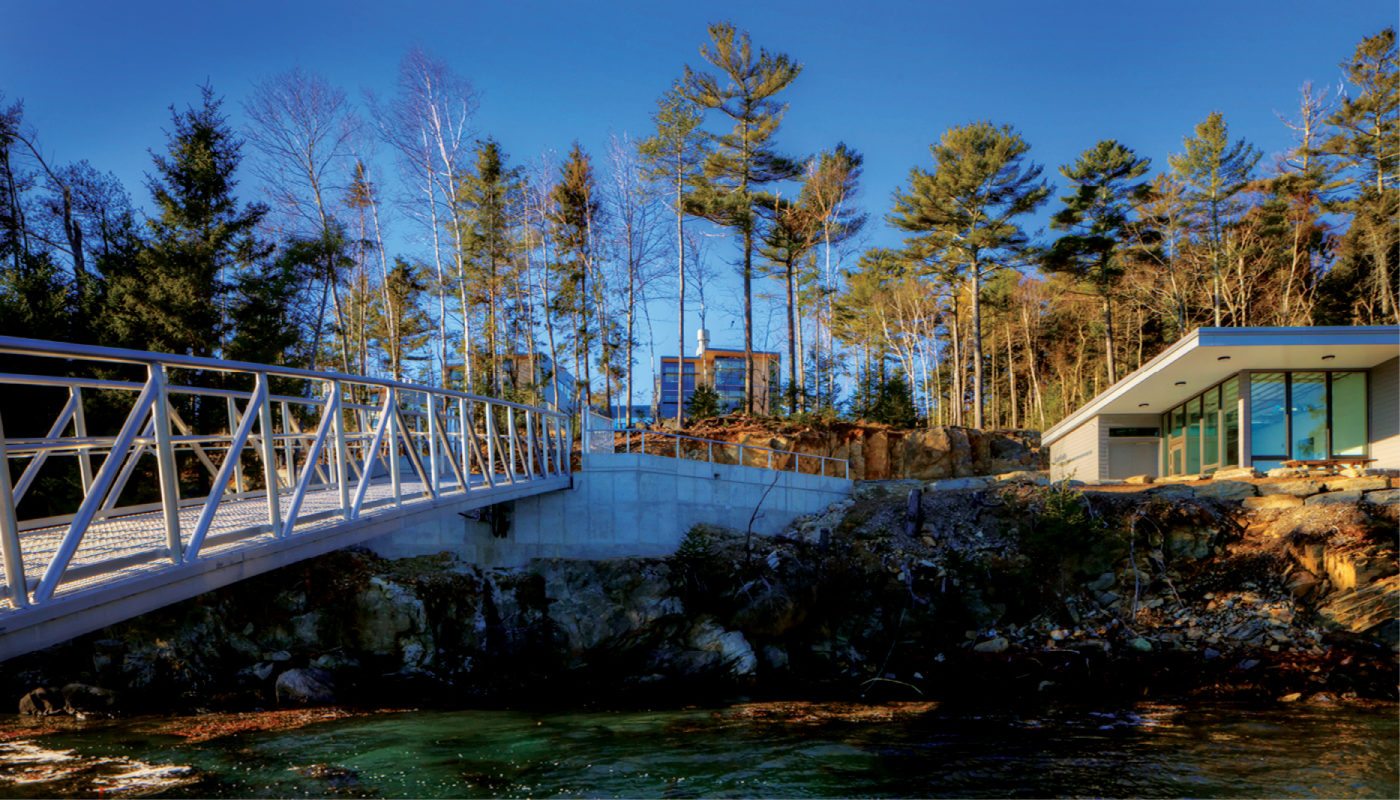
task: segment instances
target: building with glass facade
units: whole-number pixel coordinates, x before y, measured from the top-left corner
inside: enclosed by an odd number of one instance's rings
[[[660,372],[657,378],[658,412],[660,420],[675,419],[678,402],[686,404],[698,386],[710,386],[719,394],[721,410],[726,412],[740,407],[744,400],[745,376],[745,355],[743,350],[702,347],[695,357],[663,356],[660,360]],[[753,351],[755,388],[754,411],[758,414],[768,414],[773,406],[771,394],[780,384],[780,357],[778,353]]]
[[[1357,461],[1377,467],[1400,468],[1400,326],[1260,328],[1199,328],[1044,433],[1041,444],[1050,448],[1052,480],[1073,478],[1090,482],[1146,474],[1156,476],[1207,474],[1239,465],[1266,471],[1287,461]]]

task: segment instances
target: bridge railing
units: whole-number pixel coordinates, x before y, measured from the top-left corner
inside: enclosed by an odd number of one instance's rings
[[[48,603],[61,592],[90,586],[124,570],[180,565],[253,539],[286,539],[327,521],[354,520],[370,510],[492,490],[568,475],[571,438],[569,418],[552,410],[404,382],[267,365],[5,337],[0,337],[0,368],[18,368],[0,372],[0,558],[3,562],[3,598],[14,609]]]
[[[849,479],[849,460],[809,453],[686,435],[674,432],[634,428],[616,429],[590,426],[587,433],[589,452],[616,452],[620,441],[623,453],[637,453],[703,461],[711,463],[731,464]],[[607,418],[590,415],[596,419]]]

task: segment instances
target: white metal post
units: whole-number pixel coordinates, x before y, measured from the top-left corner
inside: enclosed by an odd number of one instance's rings
[[[398,401],[396,389],[392,386],[388,388],[388,397],[387,412],[389,416],[389,451],[388,464],[393,495],[396,506],[402,506],[402,488],[399,467],[399,456],[398,449],[400,432],[398,422]]]
[[[75,402],[73,420],[75,436],[80,439],[85,439],[88,435],[83,404],[82,391],[81,387],[74,387],[72,391]],[[90,489],[93,478],[90,450],[85,445],[78,448],[78,462],[82,486],[85,493]]]
[[[261,434],[260,451],[262,456],[269,527],[274,538],[280,537],[281,516],[278,477],[276,465],[277,454],[270,391],[264,394],[262,401],[258,406],[259,426]]]
[[[438,437],[439,433],[436,409],[436,396],[431,392],[425,392],[425,400],[428,418],[429,467],[428,472],[430,494],[436,496],[439,491],[439,446]]]
[[[516,447],[517,433],[516,426],[514,420],[514,406],[506,406],[507,417],[509,465],[507,471],[513,481],[514,480],[517,463],[517,445]]]
[[[294,458],[295,444],[292,435],[291,417],[288,401],[280,401],[284,455],[287,472],[287,486],[294,489],[297,483]]]
[[[332,415],[334,443],[335,471],[342,518],[348,520],[352,518],[348,469],[349,462],[343,409],[343,385],[337,381],[332,381],[330,394],[327,402],[328,406],[327,413]]]
[[[29,606],[28,590],[18,532],[18,524],[9,468],[7,450],[3,424],[0,424],[0,555],[3,559],[5,576],[11,601],[17,609]]]
[[[535,426],[534,424],[535,412],[526,412],[526,439],[527,477],[533,477],[537,469],[537,465],[535,462]]]
[[[176,470],[170,423],[167,386],[163,366],[153,363],[149,368],[150,381],[154,388],[153,423],[167,545],[171,561],[178,564],[182,560],[179,512],[178,476]]]
[[[236,494],[243,494],[245,490],[244,476],[241,461],[241,451],[235,452],[231,447],[226,458],[234,460],[234,482]],[[228,429],[231,435],[241,423],[237,412],[235,401],[232,396],[227,396],[226,400],[228,415]],[[248,406],[247,413],[252,413],[252,406]]]
[[[485,471],[494,477],[495,471],[495,438],[494,411],[493,405],[488,402],[484,406],[486,438],[486,464]]]

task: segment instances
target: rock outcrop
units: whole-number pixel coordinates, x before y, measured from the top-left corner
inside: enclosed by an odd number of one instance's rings
[[[852,498],[796,522],[783,536],[753,538],[720,529],[695,528],[669,559],[540,560],[520,569],[481,569],[445,556],[388,561],[360,551],[342,551],[262,575],[7,664],[0,677],[26,714],[107,713],[117,706],[140,710],[346,703],[436,705],[556,696],[573,701],[613,693],[695,697],[699,691],[868,693],[914,686],[920,693],[956,696],[983,684],[1002,692],[1144,693],[1200,690],[1204,684],[1268,693],[1331,691],[1393,696],[1400,581],[1393,525],[1385,506],[1361,503],[1246,509],[1231,490],[1209,499],[1178,483],[1132,491],[1081,491],[1024,480],[949,479],[957,485],[931,492],[921,480],[863,483]]]
[[[702,421],[682,432],[688,435],[733,443],[731,447],[712,447],[699,443],[683,443],[682,448],[697,458],[712,455],[721,463],[737,463],[741,457],[738,445],[744,445],[743,462],[755,466],[769,466],[770,455],[765,448],[848,460],[853,480],[919,479],[927,480],[1045,469],[1046,465],[1037,431],[982,431],[970,428],[947,426],[901,430],[877,424],[837,421],[806,424],[733,416]],[[801,471],[815,473],[822,468],[815,459],[799,459]],[[789,468],[793,456],[772,455],[774,467]]]

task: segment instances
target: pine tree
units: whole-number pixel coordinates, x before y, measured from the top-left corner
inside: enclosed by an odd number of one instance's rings
[[[461,180],[458,186],[457,208],[466,252],[463,260],[467,295],[486,305],[485,338],[488,352],[486,381],[498,395],[504,390],[504,378],[499,356],[511,346],[505,342],[506,290],[513,283],[518,245],[513,236],[514,204],[519,188],[519,170],[506,166],[506,156],[497,140],[488,138],[477,143],[475,169]]]
[[[561,276],[559,291],[554,298],[556,312],[573,316],[575,373],[583,377],[582,390],[585,409],[592,407],[590,355],[595,334],[590,327],[590,293],[597,278],[594,268],[593,230],[600,208],[590,159],[576,141],[561,171],[560,180],[552,192],[554,205],[549,214],[557,261],[554,266]]]
[[[1341,262],[1328,281],[1332,296],[1340,296],[1341,313],[1333,312],[1334,322],[1400,322],[1400,234],[1395,223],[1400,214],[1400,72],[1397,68],[1397,44],[1395,28],[1388,28],[1376,35],[1362,40],[1350,61],[1343,64],[1349,83],[1357,89],[1356,96],[1346,98],[1330,120],[1338,132],[1324,146],[1344,164],[1354,193],[1344,208],[1352,214],[1351,224],[1341,243]]]
[[[679,87],[673,87],[662,96],[653,117],[656,133],[639,144],[639,152],[648,168],[648,178],[664,185],[675,217],[678,272],[677,287],[678,355],[683,356],[686,351],[685,318],[686,265],[685,208],[686,192],[699,176],[699,167],[708,153],[699,128],[702,121],[702,114],[685,96]],[[677,403],[676,422],[678,428],[682,426],[684,409]],[[677,373],[677,397],[681,395],[681,374]]]
[[[1045,255],[1044,264],[1048,271],[1064,273],[1090,286],[1102,303],[1108,380],[1110,384],[1117,380],[1113,310],[1114,296],[1125,269],[1119,255],[1134,204],[1143,200],[1149,184],[1139,181],[1149,170],[1150,159],[1140,157],[1132,150],[1113,140],[1103,140],[1079,156],[1074,164],[1061,167],[1060,172],[1069,182],[1072,193],[1061,198],[1065,206],[1052,218],[1051,227],[1068,233],[1056,240]]]
[[[1223,324],[1223,279],[1225,247],[1224,236],[1227,225],[1238,212],[1237,196],[1249,185],[1254,169],[1262,154],[1242,138],[1230,143],[1227,123],[1220,112],[1211,112],[1206,119],[1195,127],[1194,136],[1183,139],[1185,153],[1170,156],[1169,162],[1173,172],[1185,185],[1184,200],[1204,228],[1212,276],[1212,298],[1211,303],[1214,325],[1218,327]]]
[[[165,155],[152,155],[156,172],[147,179],[157,213],[149,222],[150,238],[128,269],[113,275],[110,312],[122,344],[152,351],[208,356],[221,353],[232,328],[229,289],[240,270],[250,267],[266,256],[269,248],[255,237],[255,228],[267,210],[261,204],[240,204],[234,194],[241,144],[221,110],[222,102],[208,85],[202,87],[200,104],[180,112],[171,107],[172,129]]]
[[[682,82],[686,97],[700,107],[718,111],[734,124],[728,132],[707,137],[714,149],[704,161],[702,182],[692,196],[691,209],[714,223],[737,230],[742,240],[741,272],[744,303],[745,394],[747,411],[752,412],[754,379],[752,277],[760,209],[773,206],[772,198],[758,189],[764,185],[796,177],[801,167],[774,151],[773,141],[787,107],[774,97],[794,81],[802,67],[787,56],[760,49],[756,58],[747,34],[738,32],[730,22],[709,25],[713,46],[701,47],[701,56],[720,73],[720,77],[686,68]]]
[[[1042,167],[1025,158],[1030,146],[1009,126],[996,126],[989,122],[979,122],[948,130],[931,149],[935,164],[933,173],[916,167],[911,170],[909,189],[897,191],[890,221],[899,228],[913,232],[926,252],[941,253],[965,275],[971,303],[974,427],[984,427],[982,331],[980,309],[981,286],[988,273],[1007,266],[1013,256],[1027,245],[1027,238],[1016,219],[1040,206],[1051,191],[1041,176]]]

